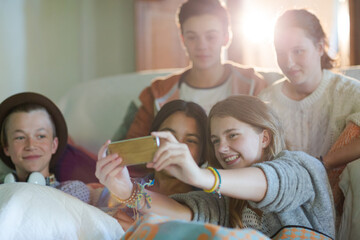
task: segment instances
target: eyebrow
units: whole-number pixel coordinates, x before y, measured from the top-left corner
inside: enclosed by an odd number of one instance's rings
[[[168,127],[166,127],[159,130],[162,131],[169,131],[174,134],[177,132],[173,129]],[[192,136],[197,138],[200,139],[200,138],[199,134],[191,133],[185,135],[188,136]]]
[[[233,128],[225,130],[222,134],[226,134],[235,130],[238,130],[236,128]],[[215,135],[211,135],[210,138],[217,138],[217,136]]]
[[[25,131],[21,129],[17,129],[12,132],[14,133],[25,133]],[[46,128],[40,128],[36,129],[36,132],[40,131],[44,131],[42,130],[46,131]]]
[[[26,133],[24,131],[20,129],[17,129],[11,132],[12,134],[19,133]]]
[[[217,33],[221,32],[215,29],[211,29],[205,32],[206,33],[214,33],[212,32]],[[185,31],[183,35],[188,34],[186,33],[191,34],[198,34],[196,32],[191,30],[186,30],[188,31]]]

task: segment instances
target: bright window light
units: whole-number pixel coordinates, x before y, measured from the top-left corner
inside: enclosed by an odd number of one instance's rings
[[[255,43],[262,43],[272,41],[273,37],[273,32],[275,20],[275,17],[268,12],[265,8],[263,9],[250,3],[242,13],[243,17],[242,18],[242,23],[241,28],[243,36],[249,41]]]

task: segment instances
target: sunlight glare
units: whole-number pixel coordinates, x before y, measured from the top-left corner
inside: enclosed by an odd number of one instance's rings
[[[259,44],[271,41],[272,43],[273,36],[273,32],[275,21],[275,17],[268,13],[266,9],[262,9],[258,7],[249,5],[242,15],[243,15],[242,19],[242,23],[241,27],[243,36],[249,41],[253,43]]]

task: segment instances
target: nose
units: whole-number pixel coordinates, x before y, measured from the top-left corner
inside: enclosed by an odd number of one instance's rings
[[[217,150],[219,150],[217,151],[221,153],[225,153],[229,150],[229,146],[227,142],[228,141],[223,140],[220,140]]]
[[[202,49],[206,48],[206,44],[207,44],[206,40],[204,36],[200,36],[197,40],[196,45],[198,49]]]
[[[35,139],[31,138],[33,137],[28,137],[26,141],[26,148],[29,149],[34,149],[36,145],[35,144]]]
[[[287,61],[286,65],[287,63],[287,68],[290,69],[294,66],[294,59],[292,55],[290,54],[288,54],[287,57]]]

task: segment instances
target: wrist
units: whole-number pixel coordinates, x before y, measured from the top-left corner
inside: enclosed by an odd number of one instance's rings
[[[129,185],[129,189],[130,191],[126,194],[125,194],[120,197],[116,196],[119,194],[114,194],[114,195],[119,202],[126,204],[135,200],[138,191],[137,187],[138,189],[137,182],[136,184],[135,180],[131,179],[131,184]]]
[[[203,189],[205,192],[210,193],[216,193],[220,196],[218,197],[221,198],[220,190],[221,184],[221,176],[219,172],[216,168],[211,167],[207,167],[207,170],[209,170],[215,179],[214,178],[214,182],[211,188],[209,189],[210,188]]]
[[[213,174],[206,168],[200,168],[200,170],[197,175],[196,173],[196,178],[193,178],[192,181],[191,185],[196,187],[200,189],[211,189],[214,184],[215,180],[215,178]]]
[[[321,154],[318,158],[325,168],[326,169],[328,169],[327,162],[325,160],[325,156],[321,156]]]

